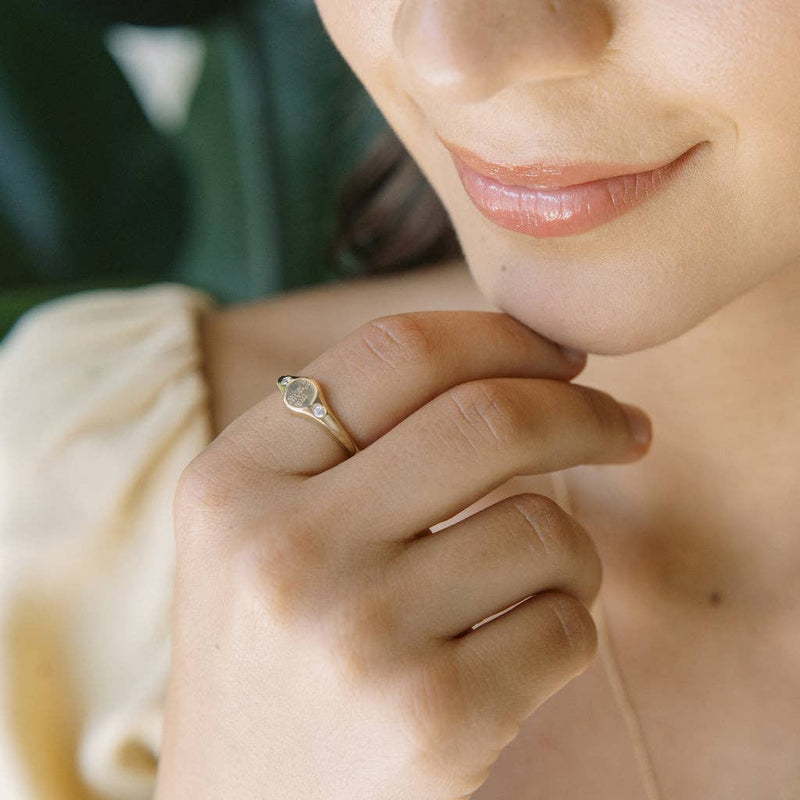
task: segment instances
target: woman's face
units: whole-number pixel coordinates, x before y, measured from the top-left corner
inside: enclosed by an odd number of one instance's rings
[[[625,353],[677,337],[738,296],[785,268],[800,268],[800,2],[792,0],[321,0],[316,4],[330,36],[431,183],[450,214],[477,285],[495,305],[551,339],[597,353]],[[485,202],[506,212],[492,217],[472,202],[446,141],[500,166],[594,162],[606,167],[604,176],[641,172],[668,163],[698,144],[666,180],[650,175],[562,193],[542,189],[537,200],[519,200],[518,190],[482,183]],[[562,187],[586,182],[588,174],[550,175],[551,185]]]

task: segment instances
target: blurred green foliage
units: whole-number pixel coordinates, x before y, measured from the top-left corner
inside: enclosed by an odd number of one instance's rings
[[[240,0],[29,0],[45,11],[59,13],[65,16],[77,14],[85,20],[102,25],[121,23],[161,26],[192,25],[206,21],[215,15],[242,7],[245,3]]]
[[[324,263],[324,252],[334,232],[336,192],[385,120],[326,34],[312,0],[261,0],[254,2],[167,0],[0,0],[4,22],[0,29],[0,337],[28,307],[60,295],[91,288],[140,285],[162,280],[179,281],[211,292],[221,303],[245,301],[291,288],[336,279]],[[192,24],[205,40],[205,65],[184,126],[172,135],[154,129],[103,42],[109,23]]]

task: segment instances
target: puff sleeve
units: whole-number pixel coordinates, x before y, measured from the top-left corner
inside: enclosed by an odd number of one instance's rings
[[[169,665],[169,633],[173,567],[172,498],[181,471],[213,438],[196,321],[199,312],[215,303],[211,296],[182,284],[162,283],[139,288],[86,291],[36,306],[19,319],[0,347],[0,797],[20,800],[106,798],[133,800],[152,797],[161,732],[162,710]]]

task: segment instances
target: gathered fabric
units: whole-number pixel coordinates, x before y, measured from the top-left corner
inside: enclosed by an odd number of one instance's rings
[[[153,795],[169,663],[174,556],[172,500],[182,470],[213,438],[197,323],[198,314],[216,303],[209,294],[178,283],[160,283],[138,288],[81,292],[36,306],[20,318],[0,346],[0,797],[21,800],[146,799]]]

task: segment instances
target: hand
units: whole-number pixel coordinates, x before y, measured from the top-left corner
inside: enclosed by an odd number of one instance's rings
[[[584,366],[568,362],[558,347],[509,316],[496,312],[438,311],[385,316],[362,326],[297,373],[318,379],[333,410],[362,450],[351,457],[320,425],[287,411],[277,390],[232,423],[185,469],[174,504],[177,562],[173,622],[173,658],[156,797],[160,800],[451,800],[468,797],[484,783],[501,750],[515,738],[527,716],[590,663],[597,635],[588,608],[600,587],[601,565],[587,533],[551,499],[534,493],[509,497],[433,534],[428,528],[461,512],[512,477],[549,472],[582,463],[632,462],[648,448],[635,440],[624,406],[600,391],[569,382]],[[479,626],[484,619],[517,604],[512,610]]]

